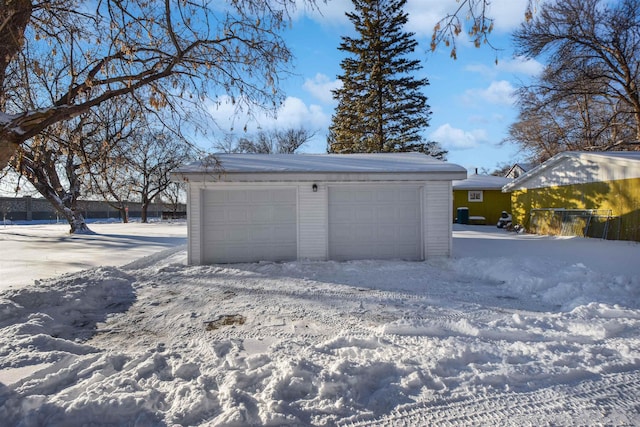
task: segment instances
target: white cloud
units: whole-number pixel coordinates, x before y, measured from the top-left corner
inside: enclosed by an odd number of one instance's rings
[[[408,29],[413,32],[422,37],[431,37],[432,31],[437,22],[449,14],[453,14],[460,6],[460,2],[453,0],[408,0],[406,10],[409,14],[409,18]],[[494,18],[495,31],[500,32],[509,32],[515,29],[524,19],[527,2],[527,0],[493,0],[487,13],[489,17]],[[458,15],[463,22],[467,14],[467,10],[465,5]]]
[[[314,104],[306,105],[300,98],[288,97],[275,113],[256,109],[250,112],[240,110],[233,104],[228,96],[223,96],[211,102],[208,110],[216,125],[223,132],[232,132],[239,133],[245,131],[251,133],[261,130],[297,128],[303,127],[313,131],[328,127],[330,120],[330,114],[325,113],[322,107]]]
[[[266,125],[272,128],[293,128],[304,127],[312,130],[327,127],[330,121],[330,116],[324,112],[321,106],[312,104],[308,106],[299,98],[292,97],[288,97],[277,113],[276,119],[271,121]]]
[[[464,103],[473,105],[480,103],[484,104],[487,103],[495,105],[507,105],[511,106],[515,101],[515,88],[511,83],[505,80],[493,81],[486,89],[473,89],[467,90],[463,96]]]
[[[536,60],[520,56],[505,60],[498,60],[497,64],[492,65],[488,65],[485,63],[477,63],[466,66],[464,70],[480,74],[486,77],[495,79],[499,73],[508,73],[530,77],[539,75],[544,70],[544,65]]]
[[[407,30],[416,33],[416,37],[427,37],[430,41],[434,26],[451,11],[451,6],[457,3],[451,0],[436,0],[432,1],[416,0],[408,0],[406,7],[406,11],[409,15],[409,20],[407,26]]]
[[[408,0],[405,9],[409,16],[408,30],[414,32],[420,37],[430,37],[435,24],[446,16],[455,12],[461,4],[454,0]],[[324,25],[348,25],[348,20],[345,16],[345,12],[353,10],[352,0],[331,0],[326,3],[318,2],[317,8],[310,8],[305,0],[296,0],[296,8],[292,15],[294,19],[306,16],[315,21]],[[488,15],[495,19],[495,31],[508,32],[516,28],[524,19],[527,0],[492,0]],[[466,16],[467,11],[464,7],[458,15],[463,21]]]
[[[317,22],[323,25],[330,25],[337,26],[348,25],[349,22],[347,17],[345,16],[345,12],[353,10],[353,4],[351,0],[330,0],[326,3],[319,1],[316,8],[309,7],[307,0],[296,0],[296,10],[294,14],[294,18],[304,15]]]
[[[316,98],[324,103],[329,104],[334,102],[331,91],[338,88],[343,84],[339,79],[332,80],[327,76],[319,72],[313,79],[306,79],[303,87]]]
[[[489,13],[494,19],[495,30],[502,32],[511,32],[524,21],[526,8],[527,4],[527,0],[493,0],[488,8],[490,8]]]
[[[498,61],[497,68],[502,71],[510,72],[530,76],[537,76],[542,73],[544,66],[543,64],[534,59],[530,59],[520,56],[519,56],[506,61]]]
[[[482,129],[478,129],[470,131],[466,131],[453,127],[448,123],[441,126],[432,133],[430,135],[430,139],[438,142],[445,148],[449,150],[462,150],[476,148],[488,140],[486,131]]]

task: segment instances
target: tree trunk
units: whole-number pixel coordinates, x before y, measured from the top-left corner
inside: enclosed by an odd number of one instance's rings
[[[143,223],[147,223],[148,221],[148,215],[149,201],[143,201],[141,205],[141,222]]]
[[[70,225],[70,234],[94,234],[94,232],[89,229],[83,216],[78,210],[68,209],[68,213],[67,220]]]
[[[120,215],[121,218],[123,223],[128,223],[128,210],[127,208],[123,206],[118,208]]]
[[[66,219],[70,226],[70,234],[94,234],[87,225],[84,217],[77,207],[77,200],[74,198],[68,198],[64,200],[53,194],[48,193],[44,195],[58,213]]]
[[[0,170],[4,169],[10,162],[12,158],[16,153],[18,149],[19,144],[12,141],[4,138],[0,136]]]
[[[8,1],[3,1],[0,10],[0,21],[2,25],[2,31],[0,31],[0,112],[6,112],[6,102],[7,100],[5,83],[8,77],[7,74],[9,65],[16,55],[22,48],[24,40],[24,35],[26,28],[30,21],[33,9],[31,0],[10,0]],[[5,168],[17,151],[22,139],[16,139],[14,134],[6,128],[0,134],[0,170]],[[8,124],[2,122],[2,126],[7,126]]]
[[[23,156],[21,164],[17,166],[22,173],[44,198],[49,202],[59,215],[65,218],[70,226],[70,234],[90,234],[94,233],[88,227],[84,218],[77,205],[78,197],[80,193],[78,188],[79,182],[73,174],[69,175],[70,187],[68,191],[62,190],[58,175],[54,173],[56,166],[55,162],[51,161],[38,164],[34,163],[29,156]],[[67,173],[74,171],[70,161],[67,166]],[[30,173],[25,173],[25,169],[28,169]]]

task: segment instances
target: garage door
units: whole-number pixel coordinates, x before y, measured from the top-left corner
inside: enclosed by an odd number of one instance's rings
[[[330,187],[329,192],[329,258],[336,260],[363,259],[394,259],[417,260],[422,259],[421,216],[419,187],[409,186],[347,186],[343,187]]]
[[[257,190],[209,190],[203,192],[203,263],[218,263],[295,260],[297,256],[297,222],[296,193],[295,189],[261,189]]]

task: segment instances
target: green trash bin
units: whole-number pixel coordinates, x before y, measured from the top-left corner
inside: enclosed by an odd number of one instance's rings
[[[460,207],[458,208],[457,209],[457,223],[460,224],[469,224],[469,211],[468,207]]]

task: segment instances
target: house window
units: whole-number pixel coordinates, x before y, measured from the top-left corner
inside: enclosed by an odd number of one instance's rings
[[[483,191],[481,190],[472,190],[468,191],[468,201],[471,202],[482,202],[483,200]]]

